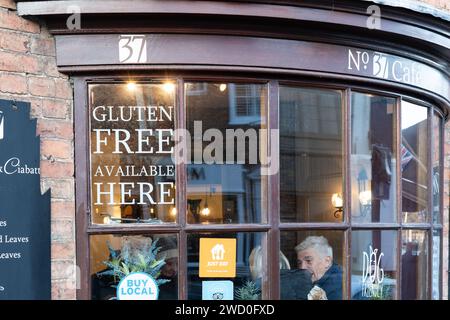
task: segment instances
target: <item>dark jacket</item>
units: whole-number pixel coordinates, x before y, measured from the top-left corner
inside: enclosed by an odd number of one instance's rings
[[[159,285],[159,291],[158,300],[177,300],[178,298],[178,285],[177,276],[176,276],[172,278],[168,278],[170,281],[163,284]],[[161,279],[167,279],[163,277],[162,277],[158,278]]]
[[[326,293],[328,300],[342,300],[342,269],[338,264],[333,263],[332,265],[321,278],[317,281],[312,284],[316,285],[323,289]]]
[[[305,269],[297,269],[291,270],[282,269],[280,272],[280,282],[281,300],[307,300],[307,296],[313,286],[311,280],[311,273]]]

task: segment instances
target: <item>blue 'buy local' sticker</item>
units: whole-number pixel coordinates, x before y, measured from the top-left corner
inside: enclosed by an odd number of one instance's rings
[[[117,288],[117,300],[158,300],[159,289],[154,279],[148,274],[140,272],[135,273],[131,273],[127,276],[121,280]]]

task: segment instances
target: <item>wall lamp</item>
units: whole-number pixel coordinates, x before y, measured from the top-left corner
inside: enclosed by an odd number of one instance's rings
[[[342,214],[343,210],[343,198],[341,194],[339,193],[334,193],[332,196],[331,201],[334,208],[335,206],[336,210],[333,215],[334,215],[335,218],[339,218],[340,214]]]

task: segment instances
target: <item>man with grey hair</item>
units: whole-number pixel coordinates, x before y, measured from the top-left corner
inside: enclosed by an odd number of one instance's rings
[[[314,285],[325,291],[327,300],[338,300],[342,299],[342,271],[341,267],[333,262],[333,251],[326,238],[322,236],[309,236],[295,247],[297,254],[297,267],[300,269],[307,269],[311,274],[311,279]]]

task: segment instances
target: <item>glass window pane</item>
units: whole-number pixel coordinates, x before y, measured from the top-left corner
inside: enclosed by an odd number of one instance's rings
[[[440,210],[440,201],[441,197],[440,182],[440,169],[441,165],[440,160],[440,153],[442,146],[442,118],[436,113],[434,113],[433,126],[433,179],[432,183],[433,197],[433,223],[441,223]]]
[[[341,93],[338,91],[287,87],[281,86],[280,91],[280,205],[281,222],[330,222],[343,221],[342,212],[336,210],[331,201],[333,194],[340,195],[342,200],[343,176],[342,154]]]
[[[441,233],[439,230],[433,230],[433,236],[432,243],[433,241],[432,262],[432,300],[439,300],[441,297],[441,275],[440,271],[441,263],[440,265],[441,257],[440,253]]]
[[[185,85],[187,120],[187,128],[190,135],[190,149],[191,153],[187,158],[191,160],[187,167],[187,223],[200,223],[204,224],[213,223],[221,224],[236,223],[259,223],[265,221],[264,196],[266,188],[266,178],[262,175],[260,153],[262,154],[263,143],[260,139],[261,130],[266,128],[265,112],[267,101],[267,92],[266,85],[254,84],[212,83],[189,83]]]
[[[394,140],[395,106],[396,99],[357,93],[352,93],[351,122],[351,168],[352,222],[396,222],[396,166]]]
[[[91,271],[91,292],[93,300],[107,300],[116,299],[117,286],[124,277],[131,272],[142,272],[148,274],[155,280],[158,287],[158,300],[174,300],[178,299],[178,243],[176,235],[151,235],[140,236],[118,235],[95,235],[90,237]],[[162,261],[158,265],[157,261]],[[158,266],[162,263],[162,267]]]
[[[263,233],[238,232],[240,233],[227,233],[215,234],[209,233],[188,235],[188,271],[187,275],[188,281],[188,300],[261,300],[264,293],[263,285],[267,271],[265,254],[266,250],[263,246],[262,241]]]
[[[379,230],[371,230],[367,231],[353,231],[351,240],[352,246],[352,257],[351,261],[352,265],[351,274],[351,295],[353,300],[395,300],[397,283],[397,274],[396,270],[397,262],[397,231]]]
[[[428,234],[426,231],[414,230],[402,230],[402,300],[423,300],[428,299],[427,294],[428,262]]]
[[[89,86],[90,116],[90,139],[92,223],[96,224],[151,223],[174,222],[175,188],[175,167],[172,161],[173,145],[171,138],[174,128],[175,85],[171,84],[97,84]]]
[[[281,232],[280,251],[280,298],[290,300],[318,300],[322,299],[333,300],[341,300],[345,295],[343,289],[345,282],[345,276],[343,272],[345,267],[344,240],[344,232],[340,231],[303,231],[295,232],[287,231]]]
[[[427,197],[428,187],[428,181],[427,177],[428,173],[428,156],[430,147],[428,145],[428,124],[427,117],[428,109],[426,108],[403,101],[402,103],[401,120],[402,137],[401,150],[402,186],[402,210],[404,223],[425,222],[427,221],[428,202]]]

